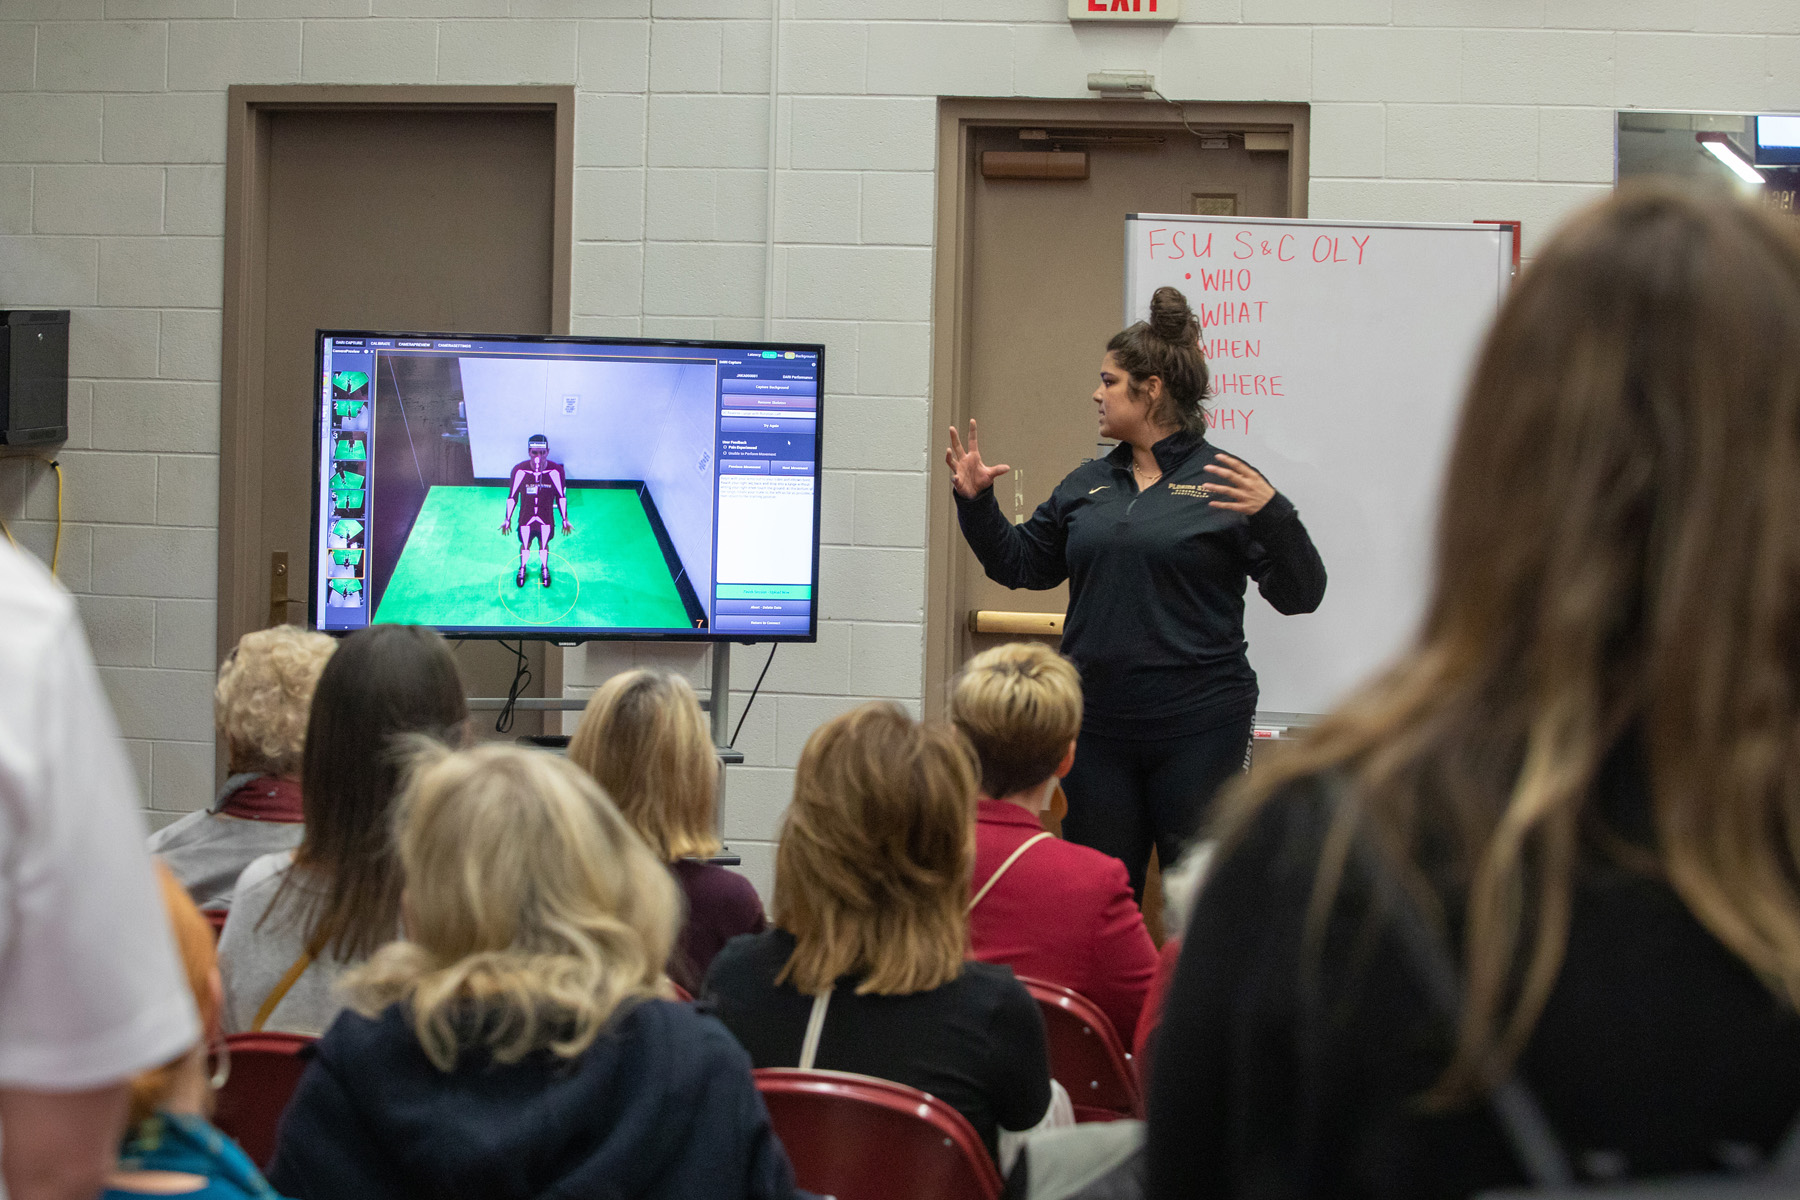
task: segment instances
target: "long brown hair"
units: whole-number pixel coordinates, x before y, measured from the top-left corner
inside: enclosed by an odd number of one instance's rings
[[[290,896],[308,947],[344,960],[362,959],[396,936],[402,883],[390,840],[390,813],[403,774],[399,743],[406,734],[423,734],[446,740],[459,740],[467,714],[463,684],[445,640],[435,631],[419,626],[373,625],[348,636],[324,668],[314,694],[302,763],[303,839],[268,915],[285,910]]]
[[[1800,1003],[1800,434],[1800,238],[1748,205],[1659,185],[1633,185],[1570,221],[1509,295],[1479,357],[1449,467],[1437,538],[1436,584],[1418,644],[1392,669],[1342,706],[1291,756],[1253,778],[1222,815],[1228,840],[1289,780],[1336,768],[1356,784],[1334,818],[1314,893],[1311,928],[1318,935],[1334,901],[1353,831],[1364,828],[1423,892],[1425,870],[1468,901],[1462,948],[1467,989],[1453,1059],[1434,1096],[1441,1101],[1473,1097],[1504,1074],[1528,1040],[1563,963],[1591,790],[1602,761],[1629,734],[1641,739],[1656,835],[1651,861],[1701,922],[1789,1005]]]
[[[777,978],[810,995],[830,989],[842,975],[860,976],[856,992],[895,996],[929,990],[957,978],[968,950],[966,908],[973,858],[973,830],[978,773],[973,750],[951,725],[917,723],[896,705],[869,703],[819,726],[803,748],[777,853],[773,903],[775,924],[796,936],[797,948]]]
[[[638,669],[617,674],[598,689],[590,699],[568,748],[568,759],[592,775],[662,861],[672,863],[683,858],[709,858],[721,849],[715,827],[718,761],[705,718],[690,684],[681,676],[667,672]]]

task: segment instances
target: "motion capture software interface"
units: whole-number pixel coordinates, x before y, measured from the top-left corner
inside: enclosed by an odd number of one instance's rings
[[[529,452],[524,433],[548,433],[550,460],[565,464],[568,489],[613,487],[632,474],[687,607],[686,618],[586,615],[586,607],[562,613],[557,627],[600,631],[627,630],[803,637],[813,628],[820,355],[813,350],[327,336],[321,338],[322,392],[314,590],[318,628],[341,632],[404,616],[403,585],[412,586],[406,562],[430,537],[418,498],[440,482],[431,458],[461,461],[457,470],[473,484],[494,484]],[[686,408],[653,398],[661,387],[612,385],[579,397],[556,380],[574,377],[642,380],[648,377],[694,380],[667,388],[693,396]],[[520,546],[494,553],[507,613],[536,598],[539,560],[526,554],[531,593],[512,584]],[[553,563],[582,543],[616,545],[624,535],[614,527],[578,526],[572,539],[554,527]],[[443,561],[477,538],[497,539],[501,512],[453,531]],[[437,392],[448,419],[428,426],[417,379],[443,378]],[[420,622],[519,632],[509,620]],[[607,590],[596,567],[581,588],[583,599]],[[471,583],[469,592],[491,593],[492,583]],[[680,473],[657,465],[679,455]],[[644,469],[616,465],[636,455]]]

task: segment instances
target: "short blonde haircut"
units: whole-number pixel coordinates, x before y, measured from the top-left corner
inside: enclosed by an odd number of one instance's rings
[[[858,994],[902,995],[933,989],[957,978],[968,950],[966,907],[972,869],[974,809],[977,777],[974,753],[952,726],[919,724],[893,704],[870,703],[825,723],[813,733],[802,753],[777,854],[773,902],[775,923],[795,936],[797,947],[777,978],[810,995],[831,989],[840,976],[856,975]]]
[[[299,774],[313,693],[324,666],[337,647],[329,636],[288,625],[246,633],[220,667],[214,694],[216,725],[226,740],[232,773],[253,772],[292,778]]]
[[[721,844],[714,828],[718,763],[708,726],[690,684],[677,674],[639,669],[615,675],[591,696],[568,749],[569,759],[594,777],[618,806],[620,811],[666,863],[685,858],[708,858],[718,853]]]
[[[1022,791],[1050,779],[1081,729],[1082,695],[1078,672],[1067,659],[1040,643],[1009,643],[989,649],[969,661],[956,679],[951,694],[951,719],[975,747],[981,764],[981,791],[990,798],[1002,798]]]
[[[592,779],[574,765],[545,752],[498,744],[454,752],[417,738],[416,759],[397,810],[395,840],[405,880],[407,939],[389,944],[344,978],[345,994],[356,1011],[372,1017],[394,1003],[402,1003],[426,1057],[442,1071],[452,1071],[462,1051],[483,1046],[500,1063],[512,1063],[541,1048],[570,1059],[587,1049],[622,1004],[658,994],[679,921],[680,903],[675,882]]]

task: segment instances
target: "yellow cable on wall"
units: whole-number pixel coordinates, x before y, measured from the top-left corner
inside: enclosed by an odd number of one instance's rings
[[[53,577],[58,576],[60,557],[60,546],[63,529],[63,486],[64,480],[62,468],[57,460],[46,458],[42,460],[50,466],[55,474],[57,486],[56,517],[52,556],[50,567]]]

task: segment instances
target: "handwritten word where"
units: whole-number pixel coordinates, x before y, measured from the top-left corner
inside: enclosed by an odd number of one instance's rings
[[[1212,375],[1211,388],[1214,395],[1232,394],[1283,397],[1283,377],[1279,375],[1232,373]]]

